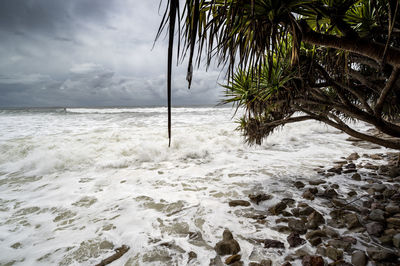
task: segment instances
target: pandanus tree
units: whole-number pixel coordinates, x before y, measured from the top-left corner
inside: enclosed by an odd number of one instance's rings
[[[277,128],[286,124],[307,120],[316,120],[341,130],[350,135],[386,147],[400,150],[400,126],[394,122],[400,118],[400,9],[398,0],[306,0],[302,1],[286,0],[169,0],[157,37],[167,28],[169,33],[168,64],[168,79],[167,83],[169,114],[169,138],[170,136],[171,77],[174,39],[176,37],[178,61],[188,56],[188,68],[187,79],[190,87],[194,64],[198,65],[203,61],[208,67],[214,59],[227,71],[226,97],[224,101],[245,109],[245,113],[241,120],[240,126],[248,142],[260,144],[262,140]],[[358,131],[348,121],[361,121],[371,125],[392,138],[384,138]]]

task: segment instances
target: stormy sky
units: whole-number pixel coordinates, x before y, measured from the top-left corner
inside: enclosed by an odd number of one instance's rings
[[[163,10],[158,11],[159,0],[1,0],[0,8],[0,107],[49,106],[138,106],[166,105],[166,39],[162,39],[152,48]],[[192,89],[188,91],[185,77],[186,64],[173,69],[173,105],[214,104],[221,100],[222,90],[216,82],[221,82],[221,73],[215,67],[206,72],[204,67],[195,72]]]

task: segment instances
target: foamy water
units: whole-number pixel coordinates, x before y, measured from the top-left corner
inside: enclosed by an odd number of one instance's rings
[[[114,253],[113,249],[125,244],[131,249],[112,265],[187,265],[189,252],[193,250],[197,255],[190,265],[206,265],[215,257],[214,244],[220,240],[224,228],[229,228],[241,245],[242,260],[246,263],[267,258],[278,261],[284,258],[272,250],[267,250],[253,243],[252,239],[274,238],[285,242],[286,236],[271,229],[274,225],[274,219],[267,218],[267,225],[245,217],[247,213],[263,211],[284,197],[300,198],[301,193],[290,184],[296,179],[306,181],[316,177],[315,167],[331,165],[333,161],[353,152],[366,152],[344,140],[348,137],[336,130],[314,122],[305,122],[289,125],[274,134],[261,146],[249,147],[244,144],[239,132],[233,130],[238,126],[231,120],[233,110],[229,108],[177,108],[173,110],[173,138],[171,148],[167,147],[166,108],[83,109],[7,110],[0,113],[0,264],[29,265],[92,265]],[[232,199],[247,199],[248,193],[262,192],[275,195],[273,199],[247,208],[230,208],[227,202]]]

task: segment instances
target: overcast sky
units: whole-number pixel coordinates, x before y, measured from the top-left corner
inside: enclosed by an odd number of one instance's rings
[[[152,51],[153,42],[163,11],[158,12],[159,0],[0,0],[0,107],[37,106],[125,106],[166,105],[166,40],[159,41]],[[222,90],[218,85],[219,70],[213,69],[207,72],[202,69],[195,72],[192,88],[188,91],[185,77],[186,64],[173,70],[173,104],[178,105],[201,104],[216,104],[221,98]]]

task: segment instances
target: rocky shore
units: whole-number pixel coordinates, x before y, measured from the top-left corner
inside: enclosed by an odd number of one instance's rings
[[[306,182],[298,180],[293,180],[292,186],[301,192],[302,199],[283,198],[276,204],[271,205],[263,214],[257,213],[248,217],[264,224],[266,220],[275,222],[274,230],[287,235],[286,241],[281,241],[274,239],[254,239],[255,245],[261,245],[266,249],[274,250],[278,254],[286,254],[283,260],[275,261],[268,258],[257,261],[251,261],[249,265],[253,266],[280,265],[297,265],[312,266],[335,265],[353,265],[358,266],[371,265],[400,266],[400,170],[398,153],[378,154],[360,154],[354,153],[335,162],[329,167],[323,167],[316,169],[320,177]],[[210,261],[210,265],[244,265],[240,252],[240,241],[235,241],[233,233],[226,229],[221,240],[215,245],[216,257]],[[265,194],[249,195],[249,200],[233,200],[228,203],[233,208],[243,208],[271,200],[274,196]]]

